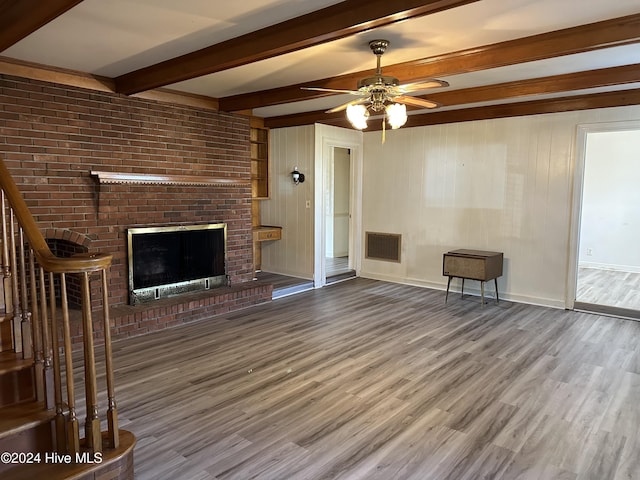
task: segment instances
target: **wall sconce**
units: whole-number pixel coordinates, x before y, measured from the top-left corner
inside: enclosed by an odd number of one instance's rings
[[[291,173],[292,178],[295,185],[297,185],[304,182],[305,178],[304,174],[299,172],[297,165]]]

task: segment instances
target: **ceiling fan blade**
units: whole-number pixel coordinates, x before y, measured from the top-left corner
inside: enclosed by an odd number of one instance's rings
[[[407,93],[422,90],[441,87],[445,87],[449,86],[449,83],[445,81],[434,79],[428,79],[428,80],[401,85],[396,88],[403,93]]]
[[[355,90],[330,89],[326,88],[318,87],[301,87],[301,89],[315,91],[334,93],[349,94],[358,95],[362,95],[362,92]]]
[[[370,100],[367,98],[363,98],[354,100],[351,101],[333,108],[325,112],[326,113],[334,113],[347,109],[349,106],[367,103]]]
[[[442,105],[438,103],[430,100],[403,95],[393,97],[393,101],[409,105],[426,108],[436,108]]]

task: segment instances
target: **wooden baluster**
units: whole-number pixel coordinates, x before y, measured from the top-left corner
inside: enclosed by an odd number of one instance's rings
[[[47,302],[47,297],[44,270],[40,266],[39,271],[40,295],[40,325],[42,329],[43,358],[44,368],[43,372],[45,392],[45,407],[52,410],[55,406],[55,391],[53,375],[52,352],[51,336],[49,326],[49,322]]]
[[[11,283],[11,271],[9,249],[9,241],[7,225],[7,206],[4,191],[0,190],[2,218],[1,220],[2,238],[2,279],[3,285],[5,313],[10,314],[14,312],[13,303],[13,297],[11,293],[12,286]],[[15,331],[14,334],[14,347],[15,345]]]
[[[28,316],[33,337],[33,345],[35,356],[35,363],[36,397],[38,401],[45,401],[45,377],[44,350],[42,340],[42,326],[39,313],[34,254],[33,250],[29,249],[28,261],[29,265],[29,292],[27,289],[26,269],[24,268],[25,262],[25,256],[24,252],[26,245],[23,240],[23,230],[20,228],[20,243],[22,247],[20,250],[20,255],[21,271],[20,275],[21,283],[21,293],[23,305],[30,305],[30,310]],[[31,293],[27,298],[27,292]]]
[[[7,218],[6,201],[4,191],[0,189],[0,206],[2,213],[1,223],[2,239],[2,262],[3,268],[8,267],[9,263],[8,239],[7,236]]]
[[[117,413],[117,407],[115,397],[115,388],[113,370],[110,324],[110,317],[108,293],[108,286],[107,271],[103,269],[101,274],[102,278],[103,306],[104,328],[105,360],[107,385],[108,403],[107,419],[108,427],[108,440],[110,448],[118,448],[119,444],[119,431]]]
[[[54,382],[54,397],[56,413],[55,420],[55,430],[56,434],[55,439],[56,448],[59,453],[67,453],[67,448],[64,409],[62,394],[61,366],[60,357],[59,327],[58,323],[55,293],[54,275],[51,271],[48,275],[49,281],[49,297],[51,317],[52,342]]]
[[[11,278],[11,282],[12,302],[14,310],[14,317],[13,321],[14,331],[14,349],[17,353],[22,352],[24,358],[32,358],[33,354],[31,340],[31,332],[27,331],[25,335],[22,329],[23,307],[20,303],[19,296],[17,258],[16,233],[15,228],[15,221],[12,208],[9,208],[9,217],[10,223],[9,228],[10,250]]]
[[[93,336],[93,326],[91,310],[91,302],[89,272],[81,272],[82,284],[82,306],[83,334],[84,344],[86,404],[87,414],[85,426],[85,436],[88,446],[92,452],[102,452],[102,447],[100,424],[98,412],[97,387],[96,378],[95,358]]]
[[[63,325],[63,333],[67,395],[67,401],[69,412],[67,422],[67,449],[68,453],[75,457],[80,448],[79,443],[79,425],[77,417],[75,402],[75,390],[73,372],[72,343],[71,342],[70,323],[66,283],[66,274],[60,273],[61,302]]]

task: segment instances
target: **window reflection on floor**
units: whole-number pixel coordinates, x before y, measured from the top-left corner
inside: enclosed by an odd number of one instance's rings
[[[349,270],[348,263],[348,257],[325,257],[326,276],[329,277],[333,275],[344,273]]]

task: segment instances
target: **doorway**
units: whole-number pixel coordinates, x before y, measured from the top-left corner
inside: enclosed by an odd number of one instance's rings
[[[636,247],[640,241],[640,185],[640,127],[633,124],[593,126],[582,131],[582,148],[578,166],[581,171],[581,191],[578,239],[576,257],[576,280],[574,308],[601,313],[640,318],[640,250]]]
[[[316,124],[315,140],[314,201],[316,206],[314,213],[314,287],[319,288],[327,284],[357,276],[360,270],[362,251],[362,206],[363,150],[363,134],[359,130]],[[334,242],[332,234],[333,251],[329,257],[327,243],[330,229],[334,229],[333,214],[336,209],[330,206],[335,203],[336,183],[341,196],[348,195],[348,214],[344,215],[345,208],[341,207],[337,212],[342,218],[335,223],[348,225],[346,237],[349,246],[346,251]],[[327,272],[327,260],[335,257],[342,258],[342,263],[348,263],[348,269],[343,273]],[[348,159],[349,176],[336,174],[346,169]],[[344,160],[336,170],[335,156]]]
[[[351,229],[351,190],[352,178],[351,149],[342,147],[334,147],[329,161],[325,207],[325,265],[326,283],[330,283],[355,276],[355,271],[352,267],[350,247],[351,243],[350,235]]]

